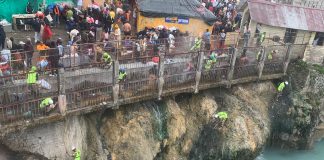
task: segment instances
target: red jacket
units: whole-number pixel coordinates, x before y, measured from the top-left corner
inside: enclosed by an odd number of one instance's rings
[[[56,15],[60,15],[60,11],[58,6],[55,6],[54,9],[54,14]]]

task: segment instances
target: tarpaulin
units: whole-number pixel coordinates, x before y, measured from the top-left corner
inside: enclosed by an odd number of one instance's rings
[[[216,16],[210,11],[206,8],[201,5],[201,3],[196,0],[138,0],[138,7],[143,16],[148,17],[176,17],[180,16],[181,17],[190,17],[203,19],[204,21],[210,25],[212,25],[216,20]]]
[[[37,11],[38,7],[39,4],[43,3],[43,0],[18,0],[20,1],[14,0],[0,0],[0,20],[5,19],[10,22],[12,22],[12,14],[24,14],[27,12],[25,11],[27,4],[27,2],[30,2],[34,9],[34,11]],[[73,0],[46,0],[46,4],[51,4],[55,2],[69,2],[73,3]]]

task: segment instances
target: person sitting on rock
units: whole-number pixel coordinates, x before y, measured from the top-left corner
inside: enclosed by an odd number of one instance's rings
[[[81,154],[80,150],[76,149],[76,147],[72,147],[72,152],[73,150],[72,158],[73,156],[74,160],[81,160]]]
[[[288,84],[288,81],[284,81],[286,82],[281,82],[278,87],[277,89],[279,93],[277,94],[276,101],[278,101],[280,96],[281,96],[285,88]]]
[[[286,86],[287,84],[288,86],[288,81],[284,81],[286,82],[281,82],[278,87],[279,88],[277,88],[279,93],[282,93],[284,89]]]
[[[217,119],[220,119],[221,123],[222,128],[223,127],[225,122],[228,118],[228,116],[227,112],[223,111],[216,113],[214,117]]]

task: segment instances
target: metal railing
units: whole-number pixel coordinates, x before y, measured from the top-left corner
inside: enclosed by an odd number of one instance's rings
[[[112,52],[113,62],[110,67],[102,67],[100,62],[91,63],[85,66],[72,67],[65,69],[63,73],[59,72],[57,76],[50,76],[49,73],[52,69],[40,71],[40,79],[43,79],[51,85],[51,89],[36,89],[32,88],[26,84],[26,73],[23,72],[18,74],[1,77],[0,84],[3,80],[5,85],[0,86],[0,113],[2,117],[0,123],[11,123],[20,120],[26,120],[46,116],[47,112],[39,108],[39,105],[44,98],[51,97],[57,102],[57,97],[63,93],[66,97],[66,108],[67,112],[71,112],[99,106],[112,106],[116,105],[116,101],[124,103],[131,103],[132,101],[147,97],[153,98],[158,96],[158,93],[166,94],[185,89],[203,86],[232,80],[229,75],[233,73],[233,80],[249,77],[258,77],[262,71],[265,75],[284,73],[284,62],[287,62],[286,55],[290,49],[292,53],[295,47],[301,47],[304,45],[291,45],[289,50],[286,45],[261,47],[253,47],[237,48],[234,55],[228,48],[212,50],[203,50],[188,52],[168,52],[162,44],[163,49],[159,49],[159,53],[151,55],[141,51],[140,56],[136,57],[118,56],[119,50]],[[121,67],[126,68],[127,77],[124,81],[118,82],[115,72]],[[209,69],[204,68],[211,53],[217,53],[217,62]],[[272,59],[267,59],[268,54],[274,50],[278,50]],[[114,94],[116,86],[119,86],[117,97]],[[201,71],[201,78],[197,80],[197,76]],[[264,62],[263,70],[258,67]],[[259,54],[264,54],[265,58],[260,58]],[[160,71],[161,65],[164,69],[164,72]],[[163,78],[164,84],[159,80]],[[104,45],[100,43],[94,45]],[[243,59],[247,61],[242,63]],[[294,59],[295,57],[289,56]]]

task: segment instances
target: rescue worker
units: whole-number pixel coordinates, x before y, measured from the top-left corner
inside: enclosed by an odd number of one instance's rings
[[[278,87],[279,88],[277,88],[280,93],[283,91],[286,86],[287,84],[288,86],[288,82],[286,80],[285,82],[281,82]]]
[[[105,66],[108,65],[110,67],[112,63],[111,58],[112,57],[108,54],[110,53],[104,52],[102,56],[102,60],[105,64]]]
[[[52,98],[48,97],[49,98],[45,98],[41,103],[39,107],[41,109],[45,109],[46,111],[47,112],[48,112],[53,109],[55,108],[55,106],[54,102]]]
[[[228,118],[228,116],[227,112],[223,111],[216,113],[215,116],[216,120],[218,117],[221,121],[222,125],[223,126],[225,122]]]
[[[35,85],[38,79],[38,77],[37,68],[34,66],[32,66],[30,71],[28,72],[27,77],[27,82],[28,88],[31,92],[32,95],[36,96],[37,94],[37,86]]]
[[[259,63],[261,61],[261,57],[262,49],[258,51],[256,55],[256,58]]]
[[[258,38],[258,45],[260,45],[264,42],[266,34],[266,32],[263,32],[262,34],[261,32]]]
[[[193,47],[189,50],[194,51],[196,51],[200,49],[202,40],[200,37],[196,37],[198,38],[195,38],[195,42],[194,46],[191,46]]]
[[[28,72],[27,79],[27,83],[28,85],[32,85],[36,83],[38,79],[38,77],[37,68],[34,66],[32,66],[30,71]]]
[[[76,147],[72,147],[73,154],[72,155],[74,158],[74,160],[81,160],[81,154],[80,150],[76,149]]]
[[[217,57],[215,53],[213,53],[209,56],[209,60],[208,58],[207,62],[205,66],[206,71],[207,70],[211,69],[212,65],[217,62]]]
[[[126,79],[127,74],[125,68],[120,68],[119,70],[119,74],[118,78],[119,82],[124,82]]]

